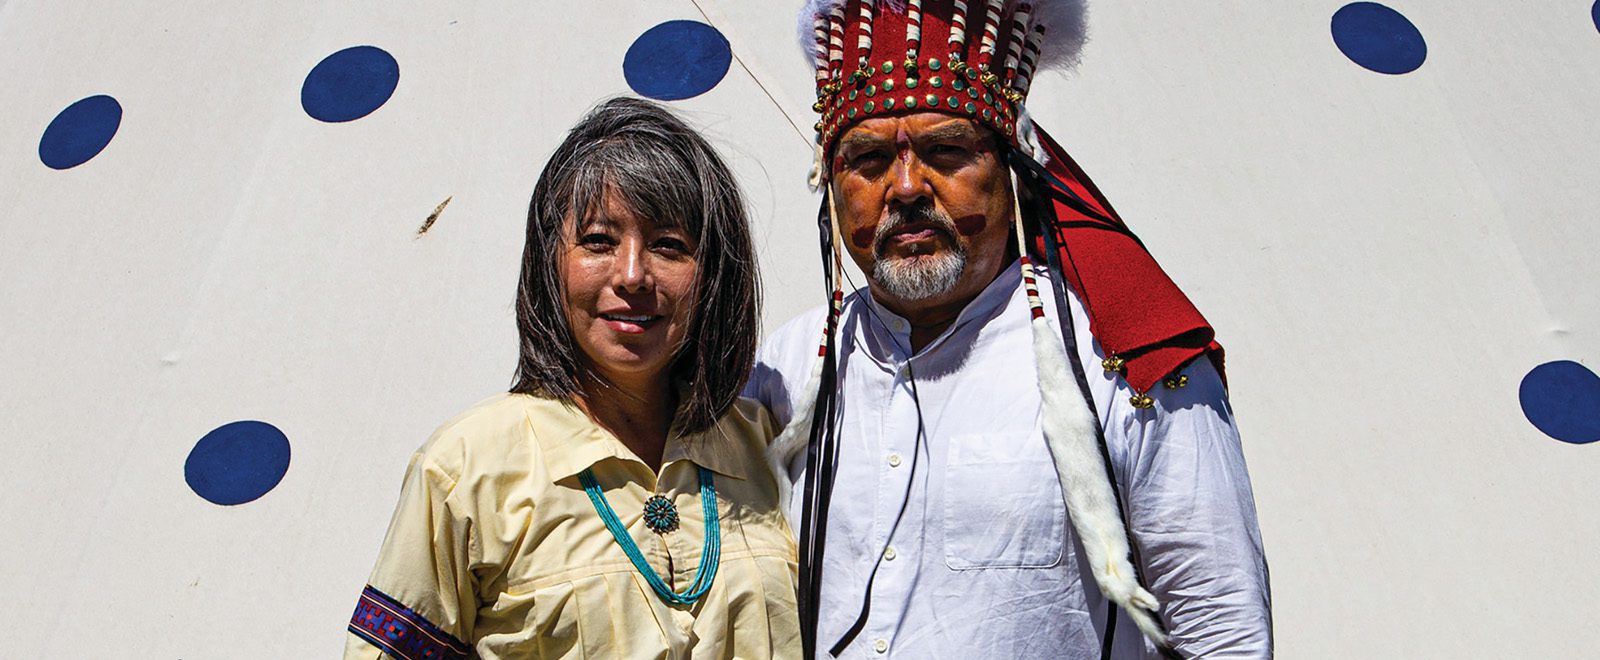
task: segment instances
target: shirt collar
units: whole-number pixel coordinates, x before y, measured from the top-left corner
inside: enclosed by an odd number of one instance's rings
[[[975,320],[986,320],[996,315],[1018,290],[1021,280],[1019,260],[1014,260],[972,300],[962,310],[955,321],[938,337],[922,349],[920,356],[934,351],[950,337]],[[862,319],[862,331],[870,340],[865,344],[878,349],[893,347],[892,355],[902,355],[909,350],[911,327],[909,321],[891,311],[872,296],[869,289],[863,287],[866,304],[870,306],[873,318]]]
[[[576,475],[600,461],[608,458],[637,459],[610,434],[595,424],[574,404],[540,397],[542,414],[528,416],[528,423],[540,448],[542,457],[553,481],[558,481]]]
[[[702,433],[680,435],[675,428],[663,452],[663,466],[678,460],[686,460],[722,475],[743,480],[747,478],[744,464],[735,458],[739,449],[740,439],[732,436],[726,428],[727,415],[710,428]]]
[[[613,458],[643,464],[639,458],[611,433],[596,424],[576,405],[554,400],[542,399],[547,405],[544,414],[528,419],[553,483],[574,476],[603,460]],[[727,420],[720,419],[711,429],[701,433],[683,434],[675,423],[663,452],[662,467],[683,459],[722,475],[743,480],[748,478],[744,466],[735,458],[739,441],[724,428]]]

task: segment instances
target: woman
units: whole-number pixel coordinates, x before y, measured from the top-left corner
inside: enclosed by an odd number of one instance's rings
[[[799,655],[793,542],[762,454],[774,430],[760,405],[736,397],[754,357],[759,308],[758,282],[745,211],[732,175],[704,139],[658,105],[616,98],[593,109],[569,134],[544,168],[531,200],[517,308],[521,355],[511,393],[479,404],[446,424],[413,457],[380,557],[349,626],[345,658],[580,658],[795,657]]]

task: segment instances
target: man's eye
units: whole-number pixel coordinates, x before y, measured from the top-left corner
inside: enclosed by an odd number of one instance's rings
[[[871,150],[855,155],[850,161],[853,166],[859,168],[874,165],[886,161],[889,157],[888,152],[881,150]]]
[[[932,154],[936,156],[953,157],[961,156],[966,154],[968,150],[963,146],[952,144],[935,144],[930,150]]]

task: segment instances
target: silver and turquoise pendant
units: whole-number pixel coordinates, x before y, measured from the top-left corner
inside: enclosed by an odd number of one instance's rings
[[[671,501],[660,495],[654,495],[645,501],[644,510],[644,519],[647,526],[654,532],[658,534],[663,534],[674,531],[678,528],[679,519],[677,510]]]

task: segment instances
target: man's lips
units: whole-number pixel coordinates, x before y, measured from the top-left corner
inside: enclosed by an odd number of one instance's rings
[[[622,313],[600,313],[600,318],[614,331],[625,334],[639,334],[644,333],[664,317],[660,315],[632,313]]]
[[[892,244],[896,244],[933,239],[937,234],[938,230],[931,228],[924,228],[924,229],[909,231],[897,231],[890,234],[886,239],[886,243]]]
[[[950,239],[948,230],[941,226],[929,223],[912,223],[893,229],[881,240],[880,250],[909,245],[942,238]]]

